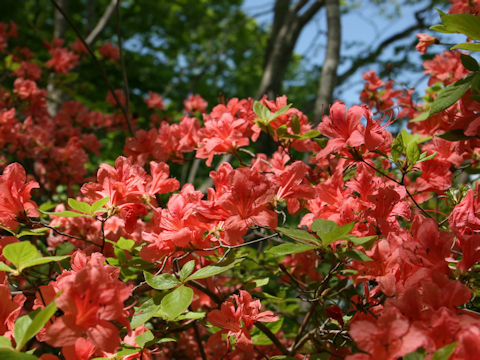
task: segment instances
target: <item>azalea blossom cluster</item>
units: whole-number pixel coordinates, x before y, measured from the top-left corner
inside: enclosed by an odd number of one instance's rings
[[[398,89],[394,80],[381,80],[373,70],[364,74],[365,85],[360,97],[363,104],[349,107],[337,100],[316,127],[311,124],[306,115],[289,104],[286,95],[271,99],[231,99],[211,107],[198,94],[187,97],[182,113],[172,119],[166,115],[167,101],[153,91],[145,98],[149,128],[139,129],[126,140],[123,152],[90,175],[85,166],[101,149],[96,130],[127,129],[127,120],[119,108],[127,98],[121,90],[107,97],[115,106],[112,115],[90,109],[75,100],[63,101],[53,115],[48,110],[47,90],[41,85],[48,71],[67,77],[81,61],[86,61],[86,50],[79,40],[69,46],[57,39],[46,45],[51,58],[41,66],[28,49],[8,49],[10,39],[18,34],[15,24],[0,24],[0,53],[11,53],[15,66],[8,69],[12,84],[0,90],[0,137],[4,150],[4,167],[0,179],[0,355],[57,360],[105,358],[126,359],[263,359],[268,357],[372,359],[429,358],[475,359],[480,350],[480,306],[477,300],[480,259],[480,186],[463,173],[478,171],[479,149],[478,103],[473,85],[452,102],[442,102],[443,90],[479,73],[465,64],[465,52],[446,51],[423,63],[431,87],[422,103],[414,101],[414,90]],[[261,136],[269,136],[279,147],[271,155],[254,151]],[[110,42],[97,50],[104,60],[116,64],[120,53]],[[68,201],[51,205],[47,201],[61,183],[68,188]],[[474,2],[452,1],[451,13],[476,13]],[[407,119],[409,127],[394,135],[388,126]],[[432,39],[420,37],[422,53]]]

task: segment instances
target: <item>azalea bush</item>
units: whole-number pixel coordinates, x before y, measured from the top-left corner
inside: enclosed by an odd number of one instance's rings
[[[211,106],[199,94],[186,97],[182,113],[168,108],[168,100],[150,91],[144,102],[148,112],[133,116],[126,91],[113,89],[106,95],[106,110],[90,109],[78,100],[52,99],[46,89],[74,88],[76,67],[90,60],[88,53],[118,67],[121,53],[111,42],[90,50],[81,39],[69,44],[57,39],[45,44],[50,56],[44,60],[14,41],[19,30],[14,23],[0,25],[0,141],[2,145],[0,185],[0,358],[5,359],[342,359],[476,359],[480,353],[479,273],[480,267],[480,186],[475,180],[480,168],[480,66],[466,51],[480,51],[480,23],[478,2],[454,1],[449,14],[440,12],[441,23],[432,29],[439,32],[464,34],[470,40],[448,49],[444,46],[424,65],[429,83],[422,102],[413,101],[413,89],[400,88],[393,80],[381,80],[373,70],[364,74],[365,85],[360,97],[363,104],[349,107],[337,100],[316,127],[283,96],[273,99],[230,99]],[[260,137],[271,137],[278,149],[268,156],[255,150]],[[417,50],[424,53],[441,39],[420,33]],[[126,136],[121,155],[112,144],[112,133]]]

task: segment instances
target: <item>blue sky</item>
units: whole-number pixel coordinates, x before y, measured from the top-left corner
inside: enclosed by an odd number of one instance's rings
[[[356,56],[366,52],[370,48],[374,47],[388,37],[406,28],[415,22],[414,15],[416,11],[425,7],[426,1],[421,0],[412,5],[401,7],[401,14],[395,14],[394,7],[386,0],[382,6],[384,10],[395,15],[390,17],[380,14],[381,8],[374,5],[369,1],[355,1],[363,4],[342,16],[342,47],[341,54],[343,58],[350,55]],[[312,66],[323,63],[324,54],[325,36],[321,33],[326,31],[325,12],[321,11],[304,29],[294,51],[305,56],[306,63]],[[273,11],[267,11],[273,8],[274,0],[245,0],[243,8],[246,13],[256,17],[259,23],[267,27],[272,23]],[[358,97],[363,86],[363,82],[360,71],[344,87],[340,86],[338,94],[342,100],[351,105],[359,102]],[[425,88],[425,80],[422,80],[422,74],[414,73],[407,74],[401,79],[396,79],[409,86],[416,85],[420,89]],[[428,21],[435,23],[439,22],[439,17],[436,11],[432,9],[428,14]],[[421,63],[421,56],[412,48],[411,54],[416,62]],[[349,67],[349,63],[344,63],[339,69],[339,74]],[[395,55],[390,51],[385,54],[383,58],[390,58]],[[416,36],[412,35],[406,42],[415,42]]]

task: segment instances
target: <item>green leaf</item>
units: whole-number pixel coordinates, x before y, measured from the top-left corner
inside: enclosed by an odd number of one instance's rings
[[[114,245],[123,250],[130,251],[131,251],[134,246],[135,246],[135,242],[134,241],[130,239],[126,239],[122,237],[114,244]]]
[[[416,351],[403,356],[402,360],[424,360],[426,356],[425,351],[422,349],[420,349]]]
[[[444,347],[437,350],[433,355],[431,359],[432,360],[448,360],[455,350],[455,349],[457,345],[457,341],[453,343],[448,345]]]
[[[429,112],[424,112],[422,113],[411,120],[408,122],[420,122],[428,119],[429,117]]]
[[[416,142],[411,142],[407,145],[406,150],[406,156],[408,163],[412,166],[416,164],[420,157],[420,151]]]
[[[440,28],[436,27],[437,28],[433,29],[441,32],[452,33],[460,33],[465,34],[469,38],[473,40],[480,40],[480,19],[474,15],[468,14],[446,14],[441,11],[437,9],[440,15],[444,27]]]
[[[193,297],[193,291],[190,287],[180,286],[168,294],[164,296],[161,302],[161,310],[165,315],[167,319],[172,320],[176,318],[186,310],[190,305],[192,301]]]
[[[276,231],[288,237],[303,243],[306,243],[318,245],[320,244],[320,240],[318,239],[307,231],[298,229],[294,229],[278,227]]]
[[[250,289],[256,288],[258,287],[262,287],[268,284],[270,279],[269,277],[265,277],[267,278],[255,279],[250,281],[246,284],[244,286]]]
[[[317,129],[312,129],[299,136],[298,139],[303,140],[305,140],[320,136],[321,135],[320,131],[316,130]]]
[[[98,200],[91,205],[91,212],[94,213],[101,210],[105,204],[106,205],[109,202],[110,198],[109,196],[105,197],[105,198]]]
[[[49,212],[45,214],[61,217],[85,217],[89,216],[89,215],[72,211],[66,210],[67,211],[55,212]]]
[[[49,229],[47,228],[40,228],[42,229],[26,230],[22,230],[18,235],[17,233],[16,237],[19,238],[26,236],[36,236],[45,235],[45,232]]]
[[[311,226],[311,230],[317,233],[317,235],[321,237],[323,235],[332,231],[338,227],[338,226],[334,221],[322,219],[315,219],[312,224]]]
[[[470,51],[480,51],[480,44],[478,43],[461,43],[451,47],[451,50],[456,49],[462,49]]]
[[[177,317],[178,320],[191,319],[201,319],[205,317],[207,313],[203,312],[188,312],[186,313],[181,315]]]
[[[420,155],[420,158],[417,163],[424,162],[422,161],[427,161],[432,159],[436,156],[437,152],[435,152],[432,154],[428,156],[426,156],[426,152],[425,152]]]
[[[405,147],[403,140],[402,134],[398,134],[393,143],[391,148],[391,152],[392,158],[394,162],[397,162],[402,154],[404,153]]]
[[[478,62],[472,56],[465,54],[460,54],[461,61],[464,67],[468,70],[472,71],[476,71],[480,70],[480,68]]]
[[[39,360],[36,356],[29,354],[17,352],[16,351],[4,348],[0,348],[0,359],[5,360]]]
[[[17,271],[6,264],[2,262],[0,262],[0,271],[7,272],[15,272]]]
[[[135,337],[135,342],[140,348],[144,348],[146,343],[150,342],[150,341],[154,340],[154,336],[152,332],[149,330],[147,330],[147,331]]]
[[[282,256],[304,252],[313,250],[319,247],[315,245],[302,244],[290,243],[286,243],[274,247],[267,250],[267,253],[269,253],[275,256]]]
[[[2,336],[0,336],[0,348],[12,348],[12,345],[10,339],[6,337]]]
[[[75,200],[76,199],[70,198],[68,200],[68,205],[73,209],[86,214],[90,214],[92,213],[91,208],[91,206],[87,203]]]
[[[293,104],[288,104],[275,112],[271,117],[273,119],[274,119],[279,116],[285,113],[289,110],[292,105]]]
[[[208,265],[196,271],[196,272],[185,279],[185,282],[193,280],[197,280],[211,277],[222,273],[232,268],[236,265],[244,260],[244,258],[240,258],[233,261],[224,262],[213,265]]]
[[[55,301],[53,301],[42,310],[37,309],[33,312],[18,319],[15,324],[14,331],[15,340],[17,344],[16,349],[18,351],[22,349],[28,341],[32,338],[44,327],[48,320],[52,317],[55,312],[57,308]]]
[[[364,253],[358,250],[353,249],[351,250],[344,251],[346,256],[358,261],[373,261],[371,258]]]
[[[12,243],[5,246],[3,250],[3,254],[5,258],[11,262],[18,269],[24,264],[33,259],[37,258],[41,256],[38,251],[36,247],[27,241],[22,241],[20,242]]]
[[[354,222],[338,227],[332,231],[325,234],[321,235],[322,243],[327,246],[328,245],[335,241],[348,239],[349,238],[345,236],[352,230],[355,225],[355,223]]]
[[[160,338],[162,339],[155,340],[156,345],[157,344],[169,342],[176,342],[177,340],[173,338]]]
[[[131,327],[134,329],[148,321],[151,318],[158,312],[160,308],[160,304],[156,303],[157,299],[150,298],[144,302],[140,307],[136,309],[135,315],[132,318],[131,323]]]
[[[19,267],[18,268],[19,272],[21,272],[26,268],[44,264],[51,262],[58,262],[66,259],[70,257],[71,256],[66,255],[64,256],[58,256],[42,257],[33,259],[23,264]]]
[[[269,108],[257,101],[255,101],[253,105],[253,110],[258,117],[262,120],[262,123],[267,124],[271,121],[271,112]]]
[[[179,277],[180,275],[180,281],[182,282],[193,272],[195,265],[195,260],[190,260],[184,265],[180,271]]]
[[[437,136],[445,140],[450,141],[458,141],[467,140],[475,137],[466,136],[465,134],[464,134],[462,129],[455,129],[457,130],[452,130],[442,134],[438,135]]]
[[[377,236],[372,236],[360,237],[352,236],[347,239],[350,241],[355,245],[358,246],[362,246],[365,250],[369,250],[373,245],[374,244],[376,239],[377,239]]]
[[[295,134],[299,134],[301,127],[299,122],[298,117],[295,113],[290,120],[290,125],[294,133]]]
[[[159,275],[153,275],[148,272],[144,271],[143,273],[146,281],[148,285],[155,289],[160,290],[167,290],[175,287],[181,283],[178,280],[174,275],[167,273]]]
[[[472,76],[468,76],[459,80],[445,88],[439,93],[437,97],[432,104],[430,109],[429,116],[442,111],[448,108],[457,102],[466,92],[470,87],[472,80]]]

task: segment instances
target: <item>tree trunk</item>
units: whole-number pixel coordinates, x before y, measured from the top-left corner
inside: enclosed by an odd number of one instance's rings
[[[285,75],[287,69],[291,59],[295,45],[301,32],[304,27],[320,9],[323,5],[323,1],[318,0],[312,3],[309,8],[304,9],[309,1],[304,0],[300,0],[291,6],[291,0],[276,0],[274,7],[274,19],[271,33],[266,51],[263,74],[259,88],[257,92],[257,98],[261,98],[266,93],[271,99],[282,94],[282,85]]]
[[[337,75],[337,70],[340,58],[341,32],[340,9],[339,0],[326,0],[325,6],[326,8],[328,28],[326,53],[319,82],[318,92],[314,110],[314,124],[318,124],[321,120],[324,113],[328,111],[328,107],[332,102],[334,88],[335,90]]]

